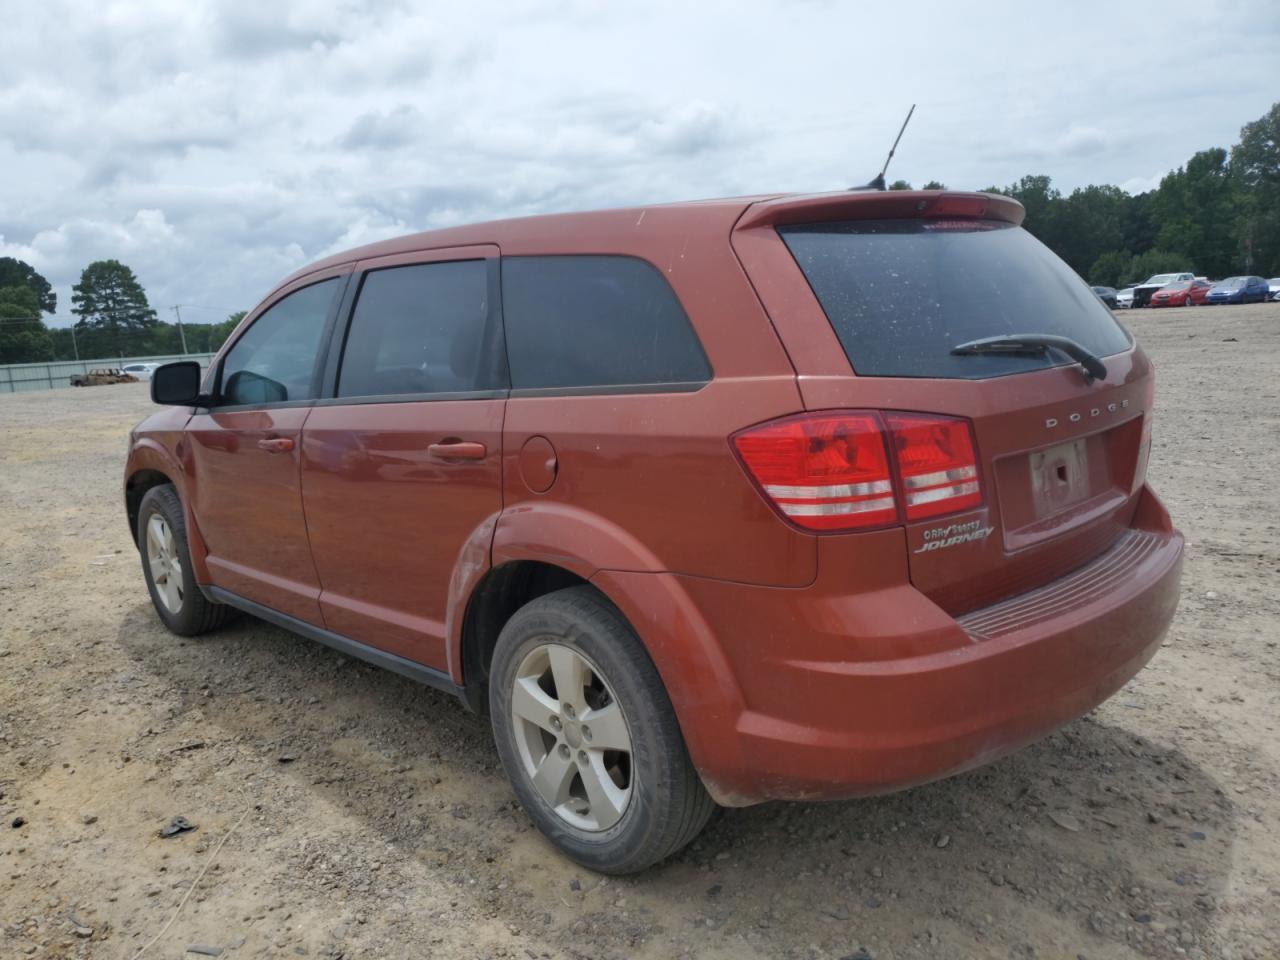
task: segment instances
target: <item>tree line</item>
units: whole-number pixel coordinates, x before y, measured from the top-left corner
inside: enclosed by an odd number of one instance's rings
[[[22,363],[215,352],[245,314],[241,310],[216,323],[162,323],[132,269],[117,260],[100,260],[87,265],[72,292],[72,313],[77,318],[70,327],[50,327],[43,315],[57,313],[57,297],[48,281],[29,264],[11,257],[0,258],[0,363]]]
[[[1046,175],[1030,175],[1005,188],[987,187],[985,192],[1001,193],[1019,200],[1027,210],[1024,226],[1093,285],[1120,286],[1160,272],[1188,270],[1217,279],[1233,274],[1280,275],[1280,106],[1278,102],[1261,118],[1242,127],[1240,141],[1229,149],[1216,147],[1196,152],[1185,165],[1165,176],[1155,190],[1134,195],[1112,185],[1089,185],[1064,196]],[[133,270],[117,260],[99,260],[86,267],[73,290],[71,312],[77,317],[72,327],[47,327],[43,316],[56,313],[56,296],[47,280],[28,264],[10,257],[0,258],[0,364],[182,353],[184,333],[187,353],[216,352],[245,313],[240,311],[217,323],[167,323],[159,320]],[[899,179],[889,189],[912,189],[910,184]],[[945,189],[940,182],[930,181],[924,189]]]

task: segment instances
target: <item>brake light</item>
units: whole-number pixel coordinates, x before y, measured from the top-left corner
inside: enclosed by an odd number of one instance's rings
[[[987,201],[985,197],[977,196],[961,196],[946,194],[942,194],[935,199],[931,211],[932,215],[940,217],[964,217],[981,218],[985,215],[987,207]]]
[[[982,501],[974,446],[969,422],[963,419],[926,415],[890,413],[886,415],[896,457],[906,516],[908,520],[922,519],[979,505]]]
[[[799,526],[813,530],[841,530],[879,526],[895,522],[898,517],[880,416],[873,412],[844,412],[837,414],[814,414],[788,418],[743,431],[732,438],[734,447],[750,473],[774,507]]]
[[[912,521],[971,508],[982,503],[974,443],[968,420],[948,417],[868,411],[842,411],[797,415],[750,428],[732,436],[732,444],[748,472],[774,507],[797,526],[816,531],[843,531],[883,526],[898,522],[902,515]],[[889,457],[894,456],[898,481],[896,490]]]

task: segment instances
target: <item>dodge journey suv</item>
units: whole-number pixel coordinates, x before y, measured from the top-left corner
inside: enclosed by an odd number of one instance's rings
[[[855,193],[749,198],[514,220],[433,231],[333,255],[290,276],[245,317],[204,375],[194,362],[161,366],[152,377],[152,398],[167,406],[132,432],[123,495],[148,589],[161,620],[181,636],[211,631],[234,608],[449,692],[489,716],[500,759],[527,814],[559,850],[588,867],[613,874],[641,870],[688,844],[716,808],[779,799],[845,798],[897,790],[986,764],[1083,714],[1113,694],[1151,658],[1176,608],[1183,541],[1146,479],[1153,399],[1152,364],[1086,285],[1019,225],[1024,210],[1006,197],[946,192]]]

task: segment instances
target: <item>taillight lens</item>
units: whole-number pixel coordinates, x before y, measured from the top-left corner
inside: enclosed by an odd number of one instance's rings
[[[867,411],[842,411],[794,416],[744,430],[732,437],[733,446],[750,474],[776,509],[798,526],[815,531],[839,531],[876,527],[896,523],[900,520],[899,502],[908,521],[974,508],[982,502],[974,443],[968,420],[947,417]],[[896,494],[889,456],[895,457],[899,484]]]
[[[975,451],[970,424],[967,420],[927,415],[890,413],[886,415],[896,459],[907,520],[916,520],[978,506],[982,501]]]
[[[842,530],[886,525],[898,520],[881,419],[875,412],[843,412],[792,417],[749,429],[733,436],[733,444],[746,467],[775,507],[800,527],[815,530]]]

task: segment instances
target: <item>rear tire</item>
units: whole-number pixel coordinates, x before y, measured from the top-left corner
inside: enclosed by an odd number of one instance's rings
[[[185,528],[185,514],[175,488],[167,483],[148,490],[141,502],[138,515],[137,539],[145,580],[154,606],[160,618],[169,630],[181,636],[194,636],[213,630],[225,621],[231,608],[208,601],[195,582]]]
[[[639,872],[691,843],[717,808],[692,765],[667,692],[643,645],[617,609],[590,586],[577,586],[539,597],[517,611],[501,631],[493,657],[489,688],[493,731],[500,758],[520,802],[541,832],[565,855],[593,871],[617,875]]]

